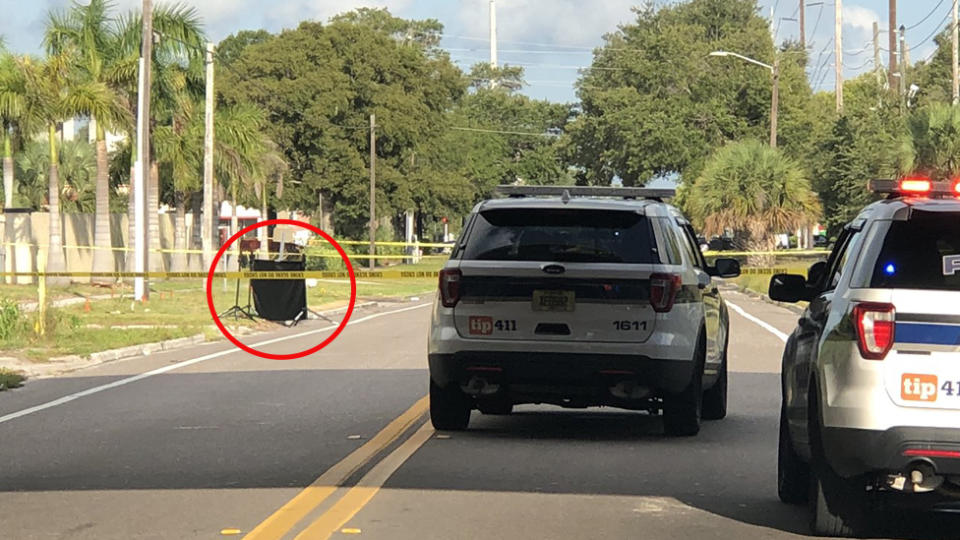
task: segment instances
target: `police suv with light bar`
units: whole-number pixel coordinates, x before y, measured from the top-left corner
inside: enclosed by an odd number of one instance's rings
[[[665,429],[674,435],[697,434],[701,418],[720,419],[726,414],[728,314],[713,277],[736,277],[740,271],[738,261],[723,258],[708,266],[698,247],[694,230],[677,209],[661,201],[674,190],[619,188],[505,186],[499,191],[508,197],[478,203],[469,217],[460,241],[442,271],[429,336],[431,422],[438,430],[466,429],[473,408],[487,414],[509,414],[516,403],[546,403],[575,408],[604,405],[632,409],[663,410]]]
[[[806,278],[799,275],[776,275],[770,280],[769,297],[784,302],[809,301],[796,330],[790,335],[783,355],[778,487],[781,500],[791,503],[810,502],[813,532],[822,535],[863,534],[879,522],[878,503],[906,504],[931,509],[960,504],[960,198],[960,183],[936,182],[922,176],[899,179],[870,181],[870,190],[890,196],[865,208],[841,233],[827,261],[812,265]]]

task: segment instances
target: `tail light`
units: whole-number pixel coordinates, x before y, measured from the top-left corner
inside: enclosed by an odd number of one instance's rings
[[[652,274],[650,278],[650,301],[653,308],[657,312],[669,312],[672,308],[682,283],[681,276],[674,274]]]
[[[895,336],[895,309],[892,304],[878,303],[861,303],[855,305],[853,309],[853,321],[857,335],[858,345],[861,354],[865,359],[876,360],[883,360],[892,347]]]
[[[442,269],[439,275],[439,288],[443,307],[455,307],[460,298],[460,289],[462,273],[459,269]]]

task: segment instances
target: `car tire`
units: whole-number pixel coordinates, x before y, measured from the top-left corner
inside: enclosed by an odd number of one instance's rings
[[[663,406],[663,418],[665,434],[675,436],[693,436],[698,434],[700,429],[704,393],[702,387],[705,352],[705,337],[703,331],[701,331],[694,357],[694,366],[692,379],[686,388],[680,393],[665,396]]]
[[[801,459],[794,449],[787,422],[785,411],[782,406],[780,417],[778,456],[778,495],[781,501],[788,504],[802,504],[808,501],[810,493],[810,466]]]
[[[478,401],[478,408],[481,413],[485,415],[510,415],[513,411],[513,405],[511,402],[502,400],[498,400],[494,401]]]
[[[810,512],[810,529],[815,536],[826,537],[855,537],[856,532],[852,524],[839,513],[833,511],[828,503],[828,494],[825,489],[824,483],[817,474],[811,475],[809,500]],[[829,495],[838,496],[839,494],[830,493]]]
[[[815,536],[830,537],[858,537],[866,533],[867,529],[878,526],[878,516],[873,510],[870,495],[866,490],[866,480],[861,477],[844,478],[835,472],[826,457],[822,440],[822,427],[819,409],[819,393],[814,385],[808,395],[809,409],[808,418],[811,443],[812,462],[810,465],[808,506],[810,511],[810,530]]]
[[[727,354],[725,348],[718,371],[718,378],[714,385],[704,392],[702,407],[702,418],[706,420],[719,420],[725,418],[727,413],[728,385],[728,377]]]
[[[430,416],[433,427],[438,430],[451,431],[465,430],[469,423],[472,407],[468,396],[461,391],[456,384],[450,384],[445,388],[441,388],[431,378],[430,385]]]

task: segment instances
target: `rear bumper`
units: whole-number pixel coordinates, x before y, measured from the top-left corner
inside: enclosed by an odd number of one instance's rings
[[[561,393],[567,390],[605,390],[619,381],[631,380],[649,388],[655,393],[677,393],[686,388],[693,376],[693,360],[672,360],[654,359],[641,355],[483,351],[463,351],[449,354],[429,354],[429,366],[432,380],[442,388],[450,384],[464,384],[474,376],[483,377],[490,382],[511,387],[537,386],[547,393]]]
[[[842,476],[847,477],[868,473],[883,472],[900,472],[905,470],[910,464],[919,460],[931,464],[937,473],[943,475],[960,476],[960,458],[905,456],[904,452],[908,450],[940,450],[960,452],[960,429],[949,428],[896,427],[885,430],[866,430],[850,428],[824,427],[821,435],[826,459],[835,471]]]

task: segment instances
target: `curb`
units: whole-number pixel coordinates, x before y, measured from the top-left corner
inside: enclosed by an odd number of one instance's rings
[[[78,366],[74,369],[68,368],[61,373],[80,370],[109,362],[140,356],[148,356],[152,354],[218,340],[207,340],[204,333],[192,336],[130,346],[93,353],[85,357],[74,355],[50,358],[49,363],[61,363],[74,362],[78,360],[85,361],[84,365]],[[354,305],[354,309],[379,306],[381,302],[371,301]],[[346,306],[317,313],[318,315],[333,314],[346,311]],[[258,332],[247,334],[252,335]]]
[[[202,343],[206,341],[205,335],[201,333],[193,336],[131,346],[99,352],[93,353],[88,356],[89,360],[97,363],[101,363],[123,359],[135,356],[145,356],[159,352],[175,349],[180,347]]]

